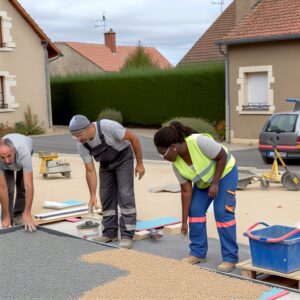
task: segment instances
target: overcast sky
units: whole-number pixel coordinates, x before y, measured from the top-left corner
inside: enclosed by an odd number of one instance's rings
[[[223,0],[39,0],[18,0],[21,4],[50,38],[53,41],[73,41],[84,42],[103,43],[103,27],[95,27],[95,25],[103,25],[103,22],[96,21],[102,19],[102,16],[105,11],[107,31],[111,28],[117,33],[117,45],[137,45],[140,39],[143,46],[148,46],[155,47],[175,66],[198,39],[220,14],[221,6],[212,2],[220,3]],[[229,5],[232,0],[224,0],[224,4],[223,9]]]

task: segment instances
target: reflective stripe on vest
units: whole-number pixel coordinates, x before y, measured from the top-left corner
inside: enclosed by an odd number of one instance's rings
[[[205,156],[202,151],[198,146],[197,139],[200,134],[193,134],[185,139],[193,165],[195,171],[190,168],[182,158],[178,155],[175,162],[173,163],[176,168],[183,177],[195,183],[199,189],[203,189],[209,187],[213,179],[215,172],[217,162]],[[235,164],[235,159],[227,149],[227,148],[221,145],[227,155],[227,162],[224,170],[221,177],[222,178],[228,174],[232,169]],[[210,135],[202,134],[208,137],[212,138]]]

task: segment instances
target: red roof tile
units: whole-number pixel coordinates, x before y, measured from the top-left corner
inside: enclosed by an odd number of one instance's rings
[[[110,49],[106,46],[102,44],[81,43],[77,42],[66,42],[67,45],[76,51],[80,54],[85,57],[98,66],[104,71],[109,72],[115,72],[120,70],[124,63],[126,58],[137,48],[134,46],[117,46],[117,53],[112,53]],[[145,52],[151,57],[153,62],[157,63],[159,67],[163,69],[172,67],[171,63],[156,49],[151,47],[145,47]]]
[[[275,39],[291,37],[290,38],[296,37],[299,38],[300,32],[300,4],[298,0],[262,0],[243,18],[231,32],[220,40],[220,43],[241,42],[247,42],[247,39],[254,41]]]
[[[235,15],[235,2],[233,1],[227,8],[216,20],[209,28],[186,54],[179,63],[180,65],[192,63],[204,62],[210,60],[224,60],[223,56],[216,45],[216,41],[219,40],[232,30],[234,27],[236,22]]]

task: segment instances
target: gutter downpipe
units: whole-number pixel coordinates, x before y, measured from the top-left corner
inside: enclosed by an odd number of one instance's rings
[[[225,92],[226,96],[225,105],[225,118],[226,126],[225,124],[226,134],[226,141],[227,143],[231,143],[231,138],[230,134],[231,128],[230,107],[230,103],[229,84],[229,58],[227,53],[223,51],[221,44],[218,43],[220,53],[224,56],[225,60]]]
[[[42,45],[44,50],[44,61],[46,86],[46,93],[47,109],[49,124],[49,129],[51,129],[53,128],[52,111],[51,98],[50,81],[49,77],[48,60],[48,49],[47,51],[48,42],[46,41],[42,41]]]

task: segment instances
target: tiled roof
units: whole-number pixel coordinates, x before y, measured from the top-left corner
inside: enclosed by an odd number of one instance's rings
[[[223,38],[220,42],[225,44],[228,43],[253,41],[266,40],[272,40],[288,38],[300,38],[300,0],[261,0],[237,25],[230,33]]]
[[[187,53],[179,63],[179,65],[187,64],[192,63],[204,62],[210,60],[224,60],[223,56],[216,45],[216,41],[221,39],[227,34],[234,28],[236,22],[235,15],[235,0],[227,8],[216,20]]]
[[[61,52],[47,36],[37,24],[25,10],[20,4],[17,0],[8,0],[11,4],[16,10],[24,19],[39,37],[41,40],[47,42],[48,57],[51,58],[61,55]]]
[[[104,71],[108,72],[112,72],[119,71],[123,65],[127,56],[131,53],[137,48],[134,46],[116,46],[117,52],[113,54],[110,49],[103,44],[80,43],[78,42],[66,42],[66,44],[80,54],[85,57],[98,66]],[[153,62],[157,63],[159,67],[163,69],[172,67],[171,63],[156,49],[151,47],[145,47],[145,52],[151,57]]]

